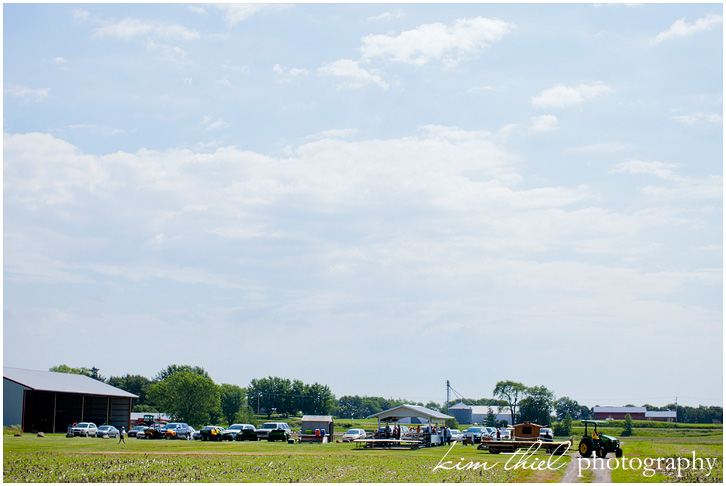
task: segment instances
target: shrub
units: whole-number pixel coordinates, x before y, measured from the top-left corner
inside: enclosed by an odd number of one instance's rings
[[[626,414],[624,422],[623,430],[621,434],[623,436],[629,436],[633,435],[633,422],[632,418],[630,414]]]
[[[4,435],[9,435],[22,434],[22,429],[20,424],[15,424],[17,425],[4,426],[3,429]]]

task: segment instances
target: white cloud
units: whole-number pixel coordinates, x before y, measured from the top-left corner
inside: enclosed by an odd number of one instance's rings
[[[347,128],[349,129],[333,129],[324,131],[314,134],[305,137],[305,140],[316,140],[330,138],[340,138],[342,139],[349,138],[358,133],[358,129]]]
[[[492,86],[488,85],[484,85],[484,86],[473,87],[468,89],[467,93],[471,94],[475,94],[483,92],[492,91],[496,89]]]
[[[690,24],[683,19],[681,19],[672,24],[669,29],[660,33],[651,40],[652,44],[657,44],[670,39],[689,36],[701,32],[707,31],[720,24],[723,22],[721,15],[711,14],[703,18],[697,19],[694,23]]]
[[[162,60],[173,62],[182,65],[192,63],[187,58],[189,52],[184,49],[179,47],[161,43],[157,43],[150,39],[148,39],[146,45],[147,49],[158,51],[161,55]]]
[[[5,94],[22,100],[27,103],[34,102],[38,102],[42,101],[50,95],[50,88],[32,88],[11,84],[7,84],[4,89]]]
[[[204,127],[204,131],[213,131],[225,128],[232,126],[226,122],[220,117],[216,119],[210,116],[204,116],[202,124]]]
[[[200,6],[196,5],[189,5],[188,8],[191,12],[201,15],[206,15],[207,13],[206,9]]]
[[[215,6],[222,11],[224,20],[228,27],[233,27],[237,24],[259,13],[271,11],[278,11],[282,9],[289,8],[289,6],[281,4],[249,3],[236,3],[232,4],[216,4]]]
[[[603,153],[623,151],[631,148],[631,145],[626,143],[614,141],[612,142],[605,142],[567,149],[567,151],[573,153]]]
[[[367,59],[379,57],[393,61],[418,65],[423,65],[431,61],[443,61],[449,64],[454,64],[463,57],[477,52],[500,40],[504,35],[513,29],[514,25],[498,19],[477,17],[458,19],[451,25],[440,23],[425,24],[411,30],[405,31],[395,36],[378,34],[365,36],[362,40],[361,52],[362,58]]]
[[[532,105],[536,107],[545,109],[549,108],[560,109],[566,108],[574,105],[578,105],[602,95],[613,93],[615,90],[603,83],[587,84],[582,83],[574,87],[570,87],[560,84],[545,90],[538,95],[530,98]]]
[[[649,185],[642,188],[643,193],[655,199],[668,200],[689,200],[712,199],[721,199],[723,192],[723,178],[719,175],[714,175],[703,178],[691,178],[682,176],[675,171],[679,166],[675,164],[671,164],[654,161],[626,160],[613,166],[609,173],[621,174],[649,175],[667,181],[667,185],[659,186]]]
[[[723,123],[723,118],[721,114],[713,113],[694,112],[688,115],[675,115],[670,118],[675,120],[682,124],[687,125],[694,125],[703,123],[714,124],[719,124]]]
[[[388,21],[397,19],[405,16],[405,13],[399,9],[394,9],[396,10],[384,12],[376,16],[369,17],[368,20],[371,21]]]
[[[669,164],[656,161],[642,161],[633,159],[621,162],[614,165],[610,172],[613,173],[622,173],[646,175],[652,175],[662,179],[673,180],[679,180],[683,179],[672,170],[677,168],[678,164]]]
[[[74,12],[73,16],[74,20],[84,22],[82,21],[86,21],[89,18],[90,14],[89,12],[83,9],[77,8]]]
[[[273,71],[280,75],[279,82],[282,83],[287,83],[293,80],[302,76],[308,76],[309,74],[308,69],[302,68],[287,68],[282,66],[276,63],[273,67]]]
[[[359,88],[371,84],[377,85],[385,90],[389,89],[389,84],[383,80],[381,76],[360,67],[359,62],[347,59],[342,59],[331,63],[327,63],[318,69],[319,74],[341,78],[343,87],[354,88]]]
[[[534,117],[531,119],[532,123],[530,130],[536,132],[543,133],[558,129],[557,125],[558,121],[557,117],[553,115],[542,115],[540,116]]]
[[[198,31],[176,24],[148,21],[131,18],[127,18],[120,21],[94,29],[94,37],[114,37],[127,40],[137,37],[150,36],[148,37],[189,40],[195,40],[201,37]]]

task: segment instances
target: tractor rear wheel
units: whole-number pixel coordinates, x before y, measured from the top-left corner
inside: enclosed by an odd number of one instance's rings
[[[582,441],[581,441],[578,448],[581,456],[584,457],[591,457],[593,450],[592,446],[589,441],[584,440]]]

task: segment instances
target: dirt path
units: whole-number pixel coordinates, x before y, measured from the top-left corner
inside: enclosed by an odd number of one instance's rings
[[[567,454],[572,458],[564,475],[561,482],[566,483],[588,482],[597,483],[612,483],[610,468],[607,467],[607,461],[595,461],[594,458],[589,459],[581,459],[578,453]],[[594,469],[587,469],[588,465],[585,461],[589,461],[589,466]]]

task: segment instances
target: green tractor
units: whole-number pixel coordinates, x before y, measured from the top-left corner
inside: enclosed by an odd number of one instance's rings
[[[579,445],[578,449],[582,457],[591,457],[593,450],[599,458],[605,458],[608,453],[614,453],[618,458],[622,457],[623,452],[620,446],[620,442],[617,438],[600,433],[597,430],[598,424],[603,424],[603,421],[587,420],[582,420],[585,427],[584,433]],[[592,425],[592,432],[588,435],[588,425]]]

